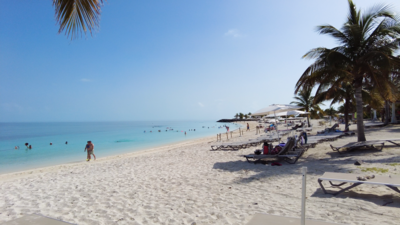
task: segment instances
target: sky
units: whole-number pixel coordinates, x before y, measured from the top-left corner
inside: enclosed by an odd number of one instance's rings
[[[316,47],[332,47],[338,45],[333,39],[325,35],[319,35],[315,29],[317,25],[330,24],[339,28],[345,22],[348,11],[347,0],[289,0],[277,1],[255,0],[198,0],[146,1],[108,0],[102,8],[100,27],[97,32],[71,41],[64,33],[59,34],[51,0],[41,1],[22,0],[16,1],[0,0],[0,122],[126,121],[149,120],[217,120],[223,118],[233,118],[236,113],[254,112],[271,104],[288,104],[293,101],[295,83],[312,61],[301,58],[305,53]],[[379,3],[392,5],[392,11],[400,13],[400,0],[355,0],[357,7],[365,10]]]

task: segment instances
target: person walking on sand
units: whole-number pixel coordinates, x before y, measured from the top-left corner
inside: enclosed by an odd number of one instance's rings
[[[247,131],[249,131],[250,130],[249,123],[247,123]]]
[[[87,161],[90,161],[91,159],[91,155],[93,155],[95,161],[96,159],[96,157],[94,153],[94,145],[91,141],[87,141],[87,145],[85,147],[85,151],[84,149],[85,153],[87,149]]]

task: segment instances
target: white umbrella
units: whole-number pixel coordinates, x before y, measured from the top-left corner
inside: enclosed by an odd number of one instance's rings
[[[252,113],[253,116],[262,115],[269,115],[273,114],[276,118],[276,113],[285,112],[299,109],[304,108],[298,106],[283,104],[273,104],[265,108],[259,110],[254,113]],[[278,130],[278,126],[276,126],[276,130]],[[279,132],[278,134],[278,139],[279,137]]]
[[[291,115],[295,116],[305,114],[311,114],[308,112],[296,110],[292,110],[290,111],[283,112],[277,113],[276,113],[276,116],[293,116]],[[274,117],[275,115],[271,114],[271,115],[266,116],[268,117]]]
[[[252,113],[252,116],[265,115],[269,115],[274,114],[274,115],[281,112],[285,112],[295,110],[303,108],[301,107],[292,105],[282,104],[274,104],[259,110],[254,113]]]

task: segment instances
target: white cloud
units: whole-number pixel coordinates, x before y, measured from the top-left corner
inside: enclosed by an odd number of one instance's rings
[[[198,105],[201,107],[205,107],[203,106],[205,105],[200,102],[198,102]]]
[[[243,37],[245,36],[241,33],[240,32],[238,29],[232,29],[228,30],[225,34],[225,36],[230,36],[236,38]]]
[[[81,81],[84,82],[91,82],[92,80],[86,78],[82,78]]]

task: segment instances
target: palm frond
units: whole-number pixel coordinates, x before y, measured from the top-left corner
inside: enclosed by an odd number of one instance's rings
[[[55,8],[55,15],[56,19],[60,26],[59,33],[63,32],[72,39],[82,35],[82,31],[85,35],[88,31],[92,36],[92,32],[97,30],[99,26],[100,19],[101,7],[103,4],[103,0],[53,0],[53,5]]]

